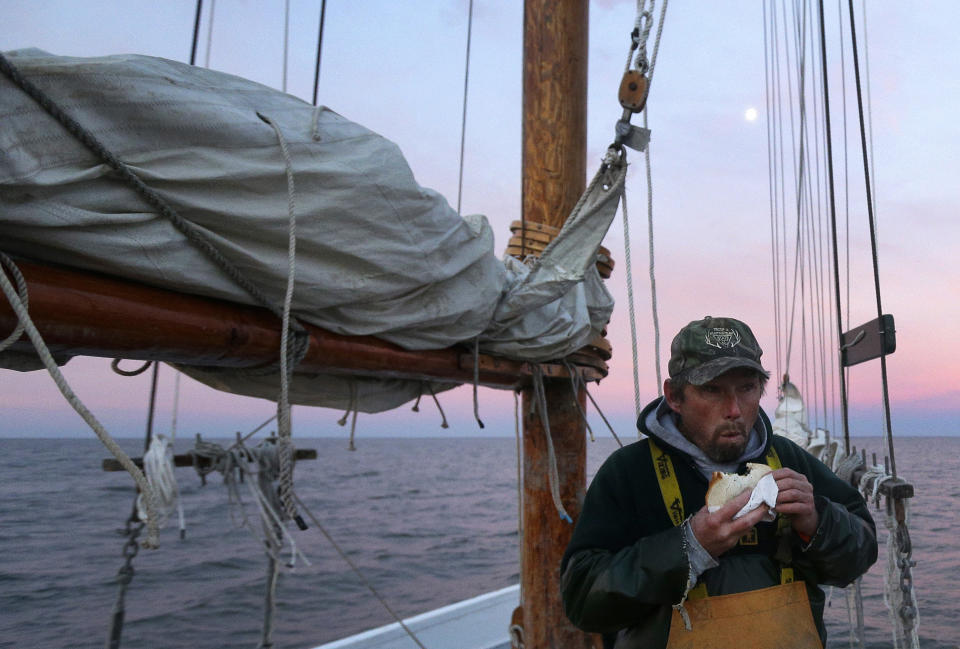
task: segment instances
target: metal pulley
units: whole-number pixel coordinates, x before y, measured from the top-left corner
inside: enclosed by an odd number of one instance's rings
[[[647,79],[639,70],[632,69],[625,72],[620,85],[618,98],[620,103],[623,108],[634,113],[642,111],[646,102],[649,83]]]

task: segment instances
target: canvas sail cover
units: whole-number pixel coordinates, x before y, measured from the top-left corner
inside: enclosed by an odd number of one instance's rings
[[[296,266],[292,313],[301,320],[344,335],[373,335],[411,349],[436,349],[479,339],[481,351],[531,361],[555,360],[581,347],[607,323],[614,302],[594,269],[595,252],[614,215],[625,169],[615,169],[534,269],[496,257],[492,230],[483,215],[459,216],[437,192],[419,186],[396,144],[332,111],[238,77],[157,58],[132,55],[91,58],[58,57],[31,49],[5,54],[21,73],[92,134],[170,205],[271,300],[282,303],[288,268],[288,190],[284,156],[268,117],[284,135],[295,182]],[[117,178],[114,172],[6,77],[0,75],[0,252],[100,272],[176,291],[250,304],[255,301],[163,216]],[[350,386],[338,377],[297,377],[303,388],[293,402],[344,407],[351,401],[365,411],[382,410],[416,397],[420,388],[395,382],[362,381]],[[199,368],[193,373],[224,390],[275,397],[274,384]]]

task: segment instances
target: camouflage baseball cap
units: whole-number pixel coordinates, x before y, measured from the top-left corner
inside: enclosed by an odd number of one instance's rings
[[[672,341],[668,371],[671,378],[682,376],[693,385],[701,385],[734,368],[747,367],[759,371],[765,376],[770,376],[760,363],[762,350],[749,327],[741,321],[731,318],[708,316],[701,320],[691,322],[680,331]]]

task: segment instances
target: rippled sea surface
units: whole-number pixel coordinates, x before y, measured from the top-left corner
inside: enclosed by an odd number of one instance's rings
[[[296,469],[297,493],[364,576],[400,615],[408,616],[518,582],[516,445],[513,439],[450,438],[439,439],[360,439],[357,452],[347,452],[345,440],[299,439],[298,445],[318,449],[319,460],[299,462]],[[123,562],[121,529],[132,505],[132,480],[124,473],[102,473],[103,446],[92,440],[18,440],[0,439],[0,647],[103,648],[116,595],[116,574]],[[175,521],[162,531],[160,550],[139,552],[133,563],[136,571],[129,589],[122,646],[144,648],[257,647],[262,623],[266,562],[257,540],[237,524],[219,476],[211,476],[205,487],[189,467],[176,470],[187,518],[187,539],[179,541]],[[900,438],[896,446],[898,472],[917,487],[912,507],[914,578],[920,605],[921,647],[935,649],[960,647],[960,625],[956,620],[960,590],[960,438]],[[295,539],[311,563],[281,574],[274,639],[276,648],[306,648],[393,621],[387,612],[314,525]],[[867,648],[891,647],[890,629],[882,595],[882,572],[875,567],[863,580]],[[831,647],[849,647],[846,593],[835,591],[827,615]],[[603,438],[588,446],[590,476],[617,443]],[[856,444],[879,452],[879,440],[857,439]],[[140,442],[123,440],[128,451],[139,455]],[[886,534],[881,532],[881,558]]]

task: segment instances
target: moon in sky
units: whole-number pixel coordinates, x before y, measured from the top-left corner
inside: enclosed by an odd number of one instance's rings
[[[745,120],[749,122],[754,122],[758,117],[758,113],[757,109],[753,107],[750,107],[745,110],[744,116]]]

